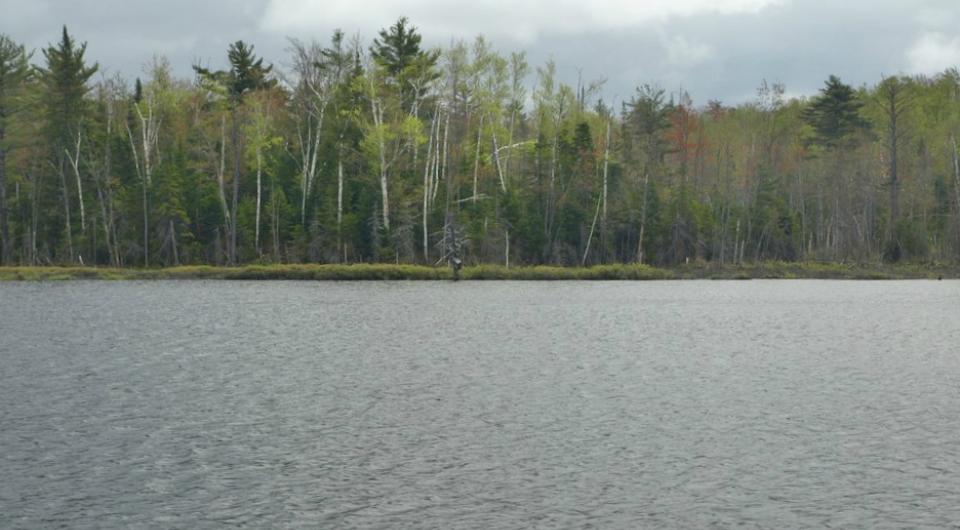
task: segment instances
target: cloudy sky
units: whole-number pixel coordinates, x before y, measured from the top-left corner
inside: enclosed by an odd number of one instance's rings
[[[424,35],[425,43],[442,47],[455,38],[471,39],[482,33],[501,51],[525,50],[532,65],[553,58],[564,81],[606,79],[605,99],[629,97],[638,84],[655,83],[672,92],[685,88],[700,105],[713,98],[732,104],[751,99],[761,79],[784,82],[789,95],[813,94],[829,74],[836,74],[852,85],[875,82],[881,75],[897,73],[935,73],[960,64],[960,3],[956,0],[533,0],[474,0],[462,3],[450,0],[15,0],[0,0],[0,31],[36,50],[57,39],[62,23],[80,40],[88,41],[88,57],[110,71],[134,77],[155,52],[168,56],[178,74],[189,75],[191,63],[199,61],[214,67],[224,66],[227,43],[240,39],[254,43],[259,54],[282,67],[286,60],[287,36],[327,41],[334,27],[368,39],[401,15],[408,16]]]

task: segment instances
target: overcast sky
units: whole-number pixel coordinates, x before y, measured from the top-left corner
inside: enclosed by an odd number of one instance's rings
[[[580,71],[585,80],[606,78],[605,99],[626,99],[640,83],[658,84],[669,91],[687,90],[698,105],[715,98],[730,104],[750,100],[762,79],[784,82],[789,95],[814,94],[828,75],[836,74],[852,85],[875,82],[885,73],[935,73],[960,64],[960,1],[956,0],[506,0],[475,0],[464,3],[447,0],[0,0],[0,31],[36,50],[57,40],[62,23],[79,39],[88,42],[88,57],[109,71],[135,77],[154,53],[167,55],[179,75],[190,75],[190,65],[198,60],[215,68],[224,66],[227,43],[240,39],[253,43],[258,53],[281,67],[286,61],[287,36],[327,42],[334,27],[368,39],[403,14],[419,27],[428,45],[444,46],[453,38],[471,39],[482,33],[502,52],[525,50],[533,66],[553,57],[563,80],[574,84]]]

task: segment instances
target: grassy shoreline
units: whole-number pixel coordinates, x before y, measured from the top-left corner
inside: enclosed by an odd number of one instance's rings
[[[799,263],[777,262],[764,262],[735,266],[721,266],[714,264],[693,264],[667,268],[659,268],[645,265],[621,264],[585,267],[525,266],[507,268],[495,265],[466,266],[461,272],[461,280],[650,280],[705,279],[953,279],[960,278],[960,264],[920,263],[894,265],[874,263],[848,264],[808,262]],[[0,281],[107,280],[166,280],[171,279],[352,281],[363,280],[449,280],[453,278],[449,268],[412,265],[374,264],[334,265],[250,265],[235,267],[189,266],[157,269],[70,267],[0,267]]]

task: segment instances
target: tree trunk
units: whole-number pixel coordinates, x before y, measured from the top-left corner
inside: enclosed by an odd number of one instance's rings
[[[643,203],[641,207],[641,220],[638,240],[637,257],[637,263],[643,264],[644,260],[644,252],[643,248],[646,220],[648,196],[649,173],[645,172],[644,175],[644,182],[642,198]]]
[[[337,202],[337,249],[338,261],[343,261],[343,254],[342,250],[343,246],[342,239],[342,225],[343,203],[343,192],[344,178],[342,157],[338,156],[338,179]]]
[[[585,250],[582,259],[581,266],[585,266],[589,252],[593,236],[596,226],[598,218],[600,214],[601,206],[603,199],[602,194],[598,199],[596,211],[593,220],[589,234]]]
[[[31,184],[31,216],[29,240],[30,246],[30,264],[34,265],[38,264],[37,249],[37,240],[38,226],[39,222],[37,213],[39,209],[39,195],[40,175],[39,171],[34,171],[30,180]]]
[[[429,263],[429,243],[428,230],[429,200],[431,193],[431,168],[434,139],[436,135],[434,130],[438,130],[439,122],[439,115],[435,113],[431,126],[424,172],[423,183],[422,226],[422,242],[424,263]]]
[[[501,190],[505,193],[507,189],[505,181],[504,173],[499,155],[500,148],[498,144],[496,132],[495,128],[492,128],[491,137],[492,135],[493,149],[493,157],[501,186]]]
[[[604,226],[607,218],[608,179],[609,157],[609,147],[611,135],[611,125],[609,119],[606,125],[606,129],[604,153],[602,192],[602,221],[601,226]]]
[[[82,233],[85,233],[85,209],[84,204],[82,182],[79,167],[81,140],[81,136],[78,131],[75,149],[75,154],[72,158],[67,151],[67,157],[74,171],[74,173],[78,190],[79,208],[81,224],[81,229]]]
[[[960,233],[960,152],[958,152],[958,144],[956,138],[952,138],[953,150],[953,159],[955,183],[954,190],[955,188],[955,198],[957,207],[957,211],[958,233]]]
[[[301,189],[302,193],[301,200],[301,225],[306,225],[306,214],[307,200],[312,190],[312,184],[315,179],[321,135],[321,131],[325,116],[326,103],[325,102],[320,105],[319,111],[312,115],[316,116],[317,123],[315,129],[310,126],[309,117],[307,119],[308,127],[305,141],[298,129],[298,135],[300,139],[302,171],[302,176]]]
[[[225,175],[225,150],[226,142],[225,119],[224,117],[221,122],[220,161],[217,174],[218,180],[218,185],[219,197],[224,217],[224,227],[229,233],[231,220],[230,211],[226,200],[225,183],[224,179]],[[218,253],[219,251],[219,243],[218,245]]]
[[[900,217],[899,196],[898,164],[897,131],[896,117],[891,122],[891,131],[892,135],[890,148],[891,152],[890,167],[890,180],[889,184],[890,188],[891,214],[891,225],[895,228],[896,224]]]
[[[143,267],[149,267],[149,208],[148,191],[150,184],[150,163],[149,159],[150,149],[148,123],[140,112],[139,108],[136,108],[141,124],[141,133],[142,161],[136,144],[134,140],[132,131],[128,124],[126,127],[136,171],[141,183],[142,207],[143,247]]]
[[[383,110],[378,98],[373,95],[375,92],[372,79],[370,88],[372,97],[370,99],[372,117],[375,125],[378,130],[377,138],[378,142],[379,167],[382,202],[382,222],[385,229],[389,232],[390,226],[388,190],[386,148],[385,142],[383,136]]]
[[[107,216],[106,200],[103,189],[103,184],[97,181],[97,196],[100,207],[100,211],[103,222],[103,227],[106,245],[111,265],[116,266],[113,259],[114,258],[114,254],[111,236],[110,218]]]
[[[141,179],[142,187],[143,235],[143,245],[144,267],[149,267],[149,217],[148,186],[145,179]]]
[[[75,259],[72,240],[72,229],[70,215],[69,192],[67,185],[65,161],[61,158],[59,165],[59,171],[62,190],[65,219],[65,226],[69,259],[67,263],[73,263]]]
[[[260,256],[260,227],[261,211],[262,189],[262,154],[260,146],[258,142],[256,155],[257,169],[257,176],[256,187],[257,185],[256,200],[255,227],[255,247],[257,255]]]
[[[171,218],[169,221],[169,229],[171,236],[171,241],[173,257],[175,266],[179,266],[179,256],[178,252],[176,235],[175,224]]]
[[[439,157],[438,166],[435,171],[435,184],[431,200],[435,200],[439,189],[439,181],[442,180],[446,183],[447,167],[447,154],[449,131],[450,112],[447,112],[444,121],[444,129],[442,149],[442,154],[439,145],[437,148],[438,155]],[[448,188],[446,192],[450,192]]]
[[[4,137],[4,130],[0,126],[0,265],[8,265],[11,259],[10,255],[11,253],[9,233],[7,204],[6,187],[6,174],[5,170],[6,156],[6,152],[2,144]]]
[[[510,266],[510,233],[508,227],[505,231],[505,266],[508,270]]]
[[[600,242],[601,246],[601,263],[606,262],[607,254],[607,222],[608,200],[608,181],[609,159],[609,147],[611,136],[611,123],[609,118],[606,125],[606,133],[604,151],[604,160],[602,178],[602,203],[601,226]]]
[[[113,196],[110,187],[109,178],[112,171],[112,149],[111,142],[107,141],[105,144],[103,168],[100,179],[100,187],[106,188],[97,192],[100,196],[101,210],[104,220],[104,227],[111,264],[115,267],[120,267],[119,248],[119,243],[116,232],[113,205]],[[112,137],[112,127],[114,116],[113,106],[110,102],[107,107],[107,119],[106,130],[107,138]]]
[[[382,200],[382,221],[384,228],[389,231],[390,227],[389,216],[389,209],[388,186],[387,174],[385,170],[381,168],[380,177],[380,181]],[[381,152],[381,163],[385,164],[385,158]]]
[[[232,266],[237,264],[237,214],[239,195],[239,191],[241,172],[241,155],[239,133],[239,128],[237,118],[237,110],[235,107],[231,112],[232,127],[231,128],[231,139],[234,152],[234,172],[232,196],[232,203],[231,220],[229,244],[229,262]]]
[[[475,153],[475,159],[473,175],[473,191],[472,202],[476,203],[478,191],[479,155],[480,157],[481,139],[484,117],[485,116],[481,115],[478,127],[476,148]]]
[[[280,261],[279,233],[279,206],[276,199],[276,191],[275,186],[272,186],[271,191],[271,236],[273,248],[274,260],[278,262]]]

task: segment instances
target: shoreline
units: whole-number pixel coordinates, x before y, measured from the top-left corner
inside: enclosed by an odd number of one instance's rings
[[[922,263],[889,264],[873,263],[849,264],[810,262],[763,262],[735,266],[704,263],[662,268],[635,264],[600,265],[589,267],[531,266],[504,267],[497,265],[480,265],[463,267],[460,280],[532,280],[546,281],[569,280],[674,280],[697,279],[737,280],[760,279],[824,279],[859,280],[960,279],[960,264]],[[453,280],[449,267],[433,267],[418,265],[370,264],[339,265],[335,264],[275,265],[247,265],[235,267],[187,266],[154,269],[77,267],[0,267],[0,281],[121,280],[302,280],[306,281]]]

